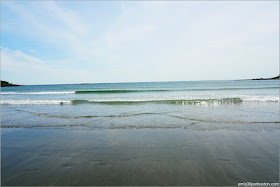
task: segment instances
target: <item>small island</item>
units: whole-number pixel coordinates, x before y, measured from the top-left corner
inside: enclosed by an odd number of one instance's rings
[[[270,78],[262,78],[250,79],[253,80],[274,80],[279,79],[279,74],[278,76]]]
[[[19,85],[10,83],[6,81],[2,81],[1,79],[1,87],[6,87],[17,86],[21,86]]]

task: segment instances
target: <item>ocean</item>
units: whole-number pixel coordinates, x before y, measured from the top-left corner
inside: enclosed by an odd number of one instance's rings
[[[280,130],[278,125],[279,119],[279,80],[259,81],[249,81],[206,81],[172,82],[121,83],[91,84],[44,85],[13,87],[4,87],[1,91],[2,119],[2,128],[59,128],[93,130],[94,129],[114,129],[129,128],[136,129],[147,128],[158,129],[175,128],[209,130],[235,129],[240,130]],[[210,126],[207,123],[216,123]]]
[[[234,80],[230,81],[206,81],[111,83],[49,85],[31,85],[15,87],[1,87],[1,99],[2,181],[2,185],[236,185],[240,182],[279,182],[279,133],[280,129],[279,116],[279,80]]]

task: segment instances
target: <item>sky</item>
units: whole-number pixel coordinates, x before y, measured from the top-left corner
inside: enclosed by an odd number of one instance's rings
[[[1,79],[17,84],[60,84],[83,83],[132,82],[218,80],[230,80],[277,76],[279,72],[279,1],[172,1],[54,1],[1,1]]]

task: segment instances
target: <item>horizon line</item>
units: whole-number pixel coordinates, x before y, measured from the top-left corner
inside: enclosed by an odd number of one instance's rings
[[[103,82],[89,83],[85,82],[79,83],[60,83],[42,84],[19,84],[17,85],[24,86],[35,86],[52,85],[70,85],[72,84],[77,85],[81,85],[98,84],[114,84],[131,83],[156,83],[173,82],[187,82],[204,81],[234,81],[251,80],[257,79],[262,80],[277,80],[279,79],[263,78],[253,78],[249,79],[235,79],[211,80],[191,80],[171,81],[144,81],[134,82],[136,81],[130,82]],[[10,84],[14,84],[16,83],[12,83]],[[276,75],[275,77],[277,77]],[[272,78],[274,78],[273,76]],[[1,81],[3,81],[2,79]],[[8,82],[7,80],[6,82]],[[279,75],[278,76],[279,78]]]

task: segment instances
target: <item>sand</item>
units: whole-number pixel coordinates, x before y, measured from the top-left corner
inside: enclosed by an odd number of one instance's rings
[[[25,186],[33,185],[37,186],[60,185],[68,186],[72,185],[76,186],[113,185],[117,186],[128,185],[186,185],[190,186],[195,185],[230,185],[235,186],[241,182],[279,182],[279,131],[271,131],[265,132],[225,130],[217,131],[187,130],[181,129],[157,129],[83,130],[49,129],[2,128],[2,163],[1,167],[2,177],[2,185]]]

